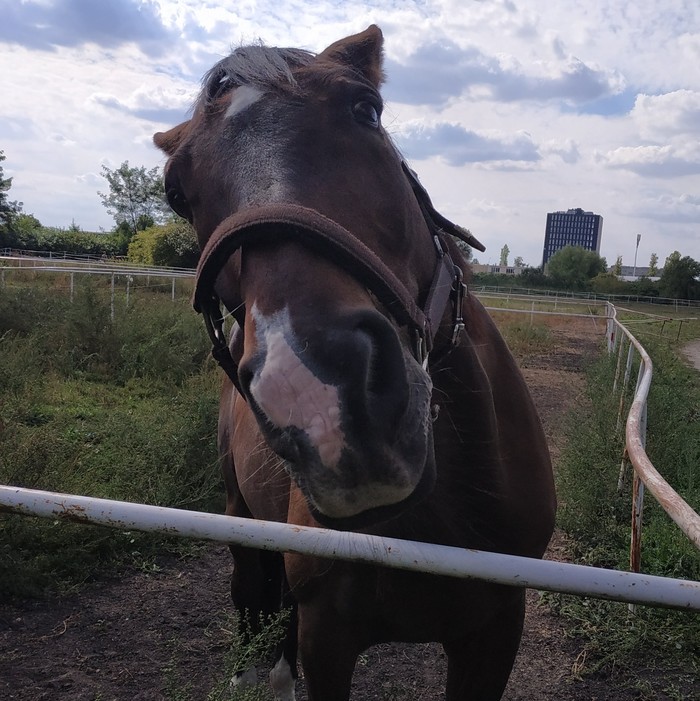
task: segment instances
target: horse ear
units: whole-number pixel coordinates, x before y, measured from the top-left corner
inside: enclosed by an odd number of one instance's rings
[[[189,120],[165,132],[158,132],[154,134],[153,139],[155,145],[169,156],[172,156],[179,147],[184,138],[190,123]]]
[[[383,35],[379,27],[371,24],[365,31],[342,39],[332,44],[319,55],[318,59],[324,59],[354,67],[358,70],[373,84],[379,88],[384,78],[382,67],[383,57]]]

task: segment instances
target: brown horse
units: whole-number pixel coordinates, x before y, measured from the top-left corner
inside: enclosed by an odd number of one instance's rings
[[[169,158],[164,179],[171,207],[194,224],[202,249],[195,300],[214,338],[214,352],[227,373],[220,404],[219,439],[230,515],[335,528],[540,558],[552,533],[555,505],[551,467],[539,419],[517,366],[487,313],[461,282],[468,266],[451,236],[459,236],[478,247],[478,242],[438,214],[381,125],[382,35],[376,26],[333,44],[320,54],[258,46],[239,48],[208,72],[190,120],[154,138]],[[309,698],[315,701],[348,701],[357,655],[381,641],[440,641],[448,658],[446,699],[501,699],[519,644],[524,616],[523,589],[294,555],[282,556],[234,546],[232,594],[235,605],[254,628],[259,615],[292,605],[289,633],[270,677],[278,699],[294,700],[297,640]],[[239,323],[229,343],[223,338],[220,300]],[[247,682],[254,670],[240,670],[235,681]]]

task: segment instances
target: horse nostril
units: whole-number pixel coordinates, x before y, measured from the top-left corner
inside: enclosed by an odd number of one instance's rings
[[[363,348],[366,357],[357,359],[358,363],[364,361],[365,371],[362,386],[357,388],[362,392],[362,401],[375,418],[379,416],[385,420],[398,420],[403,414],[407,406],[409,393],[404,354],[397,333],[385,317],[375,311],[365,311],[352,316],[352,332],[357,342],[359,336],[364,337],[363,341],[355,346]]]

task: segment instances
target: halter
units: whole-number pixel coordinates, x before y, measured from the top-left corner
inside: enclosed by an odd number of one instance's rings
[[[416,197],[435,245],[436,259],[432,281],[424,305],[418,306],[400,280],[375,253],[343,227],[315,210],[291,204],[266,205],[237,212],[221,222],[206,244],[199,261],[193,303],[195,310],[203,314],[207,330],[213,345],[212,355],[244,398],[238,377],[238,364],[231,354],[224,331],[220,300],[215,290],[216,279],[232,254],[248,243],[293,241],[311,249],[340,266],[369,289],[384,306],[399,326],[406,326],[413,341],[412,351],[416,360],[426,368],[435,337],[448,303],[452,301],[452,326],[447,346],[443,352],[448,352],[456,345],[463,330],[462,305],[466,290],[461,269],[454,263],[442,239],[445,234],[455,236],[481,251],[486,249],[469,232],[456,226],[435,210],[427,193],[412,170],[402,160],[402,167]],[[245,311],[242,300],[233,314],[242,328]]]

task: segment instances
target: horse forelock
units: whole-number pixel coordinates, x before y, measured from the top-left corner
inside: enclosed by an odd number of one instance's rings
[[[207,106],[226,91],[239,86],[250,86],[262,89],[273,87],[296,87],[294,71],[311,63],[315,57],[314,53],[301,49],[269,47],[262,45],[239,46],[228,56],[218,62],[205,75],[202,82],[203,87],[196,101],[196,106]]]

